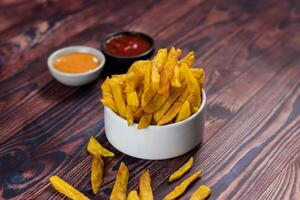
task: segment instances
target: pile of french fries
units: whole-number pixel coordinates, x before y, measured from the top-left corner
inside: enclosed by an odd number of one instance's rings
[[[132,125],[134,122],[138,123],[138,129],[146,128],[150,125],[161,125],[178,122],[188,118],[199,109],[201,102],[201,93],[204,83],[205,76],[203,68],[192,68],[195,59],[194,52],[190,52],[180,60],[181,50],[173,47],[169,51],[166,49],[159,49],[157,53],[152,60],[141,60],[133,63],[126,74],[114,75],[110,79],[108,76],[101,86],[103,96],[101,102],[107,107],[123,118],[127,119],[128,125]]]

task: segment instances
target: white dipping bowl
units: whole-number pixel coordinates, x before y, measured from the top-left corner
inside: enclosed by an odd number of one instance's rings
[[[79,86],[87,84],[91,82],[97,78],[103,69],[103,67],[105,63],[105,57],[102,53],[102,52],[94,48],[83,46],[70,46],[72,47],[68,47],[60,49],[56,51],[49,56],[48,61],[47,60],[49,70],[52,75],[56,80],[65,85],[72,86]],[[96,68],[92,70],[86,72],[80,73],[66,73],[58,70],[54,67],[54,63],[56,59],[66,54],[73,53],[75,52],[86,53],[88,53],[94,55],[100,62],[99,66]]]
[[[137,124],[130,126],[127,125],[127,121],[116,114],[110,109],[104,106],[104,111],[105,133],[108,140],[116,149],[130,156],[138,158],[152,160],[167,159],[179,156],[184,154],[196,147],[201,141],[204,133],[205,113],[206,94],[204,90],[202,90],[202,104],[197,112],[187,119],[176,123],[160,126],[154,126],[152,125],[144,129],[137,129]]]

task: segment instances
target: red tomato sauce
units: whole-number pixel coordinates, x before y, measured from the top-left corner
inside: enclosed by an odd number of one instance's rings
[[[114,55],[121,56],[134,56],[139,55],[145,52],[150,49],[150,44],[146,39],[141,36],[137,35],[122,35],[111,38],[106,44],[106,48],[108,52]]]

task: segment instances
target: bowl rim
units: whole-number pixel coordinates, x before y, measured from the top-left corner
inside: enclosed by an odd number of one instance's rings
[[[101,45],[100,49],[106,54],[114,58],[119,59],[136,59],[144,56],[154,51],[155,49],[154,39],[146,33],[133,31],[120,31],[118,32],[114,32],[108,35],[103,39],[101,41]],[[106,43],[112,38],[117,36],[120,35],[137,35],[141,36],[147,40],[150,44],[150,48],[146,51],[140,54],[133,56],[121,56],[110,53],[106,48]]]
[[[79,77],[92,74],[102,69],[103,68],[106,61],[104,54],[99,50],[95,48],[90,47],[81,45],[77,45],[79,46],[70,46],[61,48],[56,50],[52,53],[50,55],[47,60],[48,69],[63,76],[70,77]],[[95,56],[95,57],[101,61],[99,65],[95,68],[89,71],[80,73],[71,73],[63,72],[55,68],[53,64],[56,58],[66,54],[70,53],[71,50],[75,50],[71,52],[89,53]]]
[[[204,89],[203,88],[201,92],[202,100],[200,107],[197,112],[192,115],[186,119],[181,121],[169,124],[159,126],[157,125],[151,125],[144,129],[140,129],[142,130],[149,129],[156,129],[167,128],[176,127],[181,125],[185,123],[187,123],[193,119],[203,111],[206,103],[206,94]],[[121,121],[126,122],[127,125],[127,120],[123,118],[118,115],[113,111],[109,108],[105,106],[104,105],[104,109],[105,109],[114,117]],[[135,123],[132,125],[127,127],[132,128],[137,128],[135,127],[139,124]]]

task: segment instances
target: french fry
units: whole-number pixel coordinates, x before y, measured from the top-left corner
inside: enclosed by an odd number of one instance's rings
[[[158,122],[161,118],[169,109],[176,100],[184,91],[186,87],[182,87],[180,88],[173,88],[169,97],[160,109],[154,113],[153,117],[156,122]]]
[[[134,120],[136,121],[140,121],[141,116],[142,118],[143,112],[143,111],[141,107],[139,107],[133,114]]]
[[[132,72],[137,75],[143,77],[144,77],[145,72],[146,68],[146,63],[149,61],[147,60],[138,60],[140,61],[135,61],[131,66],[128,71],[128,72]]]
[[[193,164],[193,157],[191,157],[186,163],[173,173],[171,174],[169,178],[169,182],[172,182],[180,178],[187,172],[190,170]]]
[[[200,87],[200,89],[204,87],[205,74],[204,69],[200,68],[191,68],[190,70],[195,78],[198,80]]]
[[[75,200],[89,200],[89,198],[87,197],[82,193],[66,182],[57,176],[53,176],[49,178],[49,180],[53,187],[59,192],[63,194],[69,198]]]
[[[159,87],[158,93],[164,96],[168,97],[169,95],[170,80],[172,77],[174,69],[175,66],[181,53],[181,50],[177,49],[176,51],[174,47],[172,47],[168,55],[167,61],[166,62],[163,68],[161,73],[160,88]]]
[[[89,141],[88,145],[87,146],[87,151],[93,155],[95,156],[110,157],[114,157],[114,153],[110,151],[105,148],[92,136]]]
[[[144,80],[144,87],[142,97],[142,102],[141,100],[142,107],[146,105],[152,99],[156,92],[157,91],[153,90],[151,83],[151,66],[152,66],[150,61],[146,63],[146,68]]]
[[[136,91],[137,86],[141,83],[143,77],[140,75],[136,74],[132,72],[128,72],[126,75],[126,82],[125,93],[128,93]]]
[[[133,116],[133,112],[130,105],[127,105],[127,109],[126,114],[127,112],[127,120],[128,126],[132,125],[133,123],[134,117]]]
[[[93,193],[96,194],[101,186],[103,181],[103,173],[104,163],[101,157],[99,156],[93,156],[92,162],[91,173],[91,182]]]
[[[112,92],[114,99],[114,101],[116,105],[117,110],[121,117],[126,118],[126,105],[122,94],[122,90],[120,81],[116,78],[112,78],[110,79],[110,83],[112,91]]]
[[[191,67],[194,63],[195,55],[194,57],[194,52],[192,51],[190,51],[183,59],[179,61],[179,64],[183,63],[187,64],[187,66]]]
[[[131,190],[133,191],[130,191],[128,195],[127,200],[140,200],[139,196],[138,195],[136,190]]]
[[[128,105],[134,107],[138,107],[139,105],[139,101],[138,96],[136,91],[132,92],[126,93],[127,103]]]
[[[173,77],[172,75],[171,82],[171,86],[178,88],[182,86],[181,85],[180,74],[178,65],[175,65],[174,70]]]
[[[144,113],[140,119],[139,124],[138,122],[138,127],[136,128],[141,129],[146,128],[150,125],[152,118],[152,114],[150,113],[151,114],[147,113]]]
[[[191,110],[189,101],[186,100],[182,106],[178,114],[175,122],[183,121],[184,120],[191,116]]]
[[[140,200],[153,200],[154,198],[153,199],[153,194],[151,186],[151,179],[150,175],[149,170],[145,170],[147,171],[144,171],[142,175],[141,174],[139,183],[140,191]]]
[[[211,189],[208,187],[204,185],[201,185],[192,195],[190,199],[191,200],[203,200],[207,199],[207,198],[211,193]]]
[[[196,78],[194,77],[192,73],[188,67],[185,63],[182,63],[180,67],[182,68],[182,71],[184,75],[185,80],[190,88],[193,88],[193,92],[192,92],[190,97],[190,101],[192,108],[197,107],[199,108],[200,107],[201,99],[200,87],[198,82]]]
[[[166,124],[173,120],[176,117],[180,110],[183,104],[186,100],[188,97],[190,93],[190,91],[186,89],[182,94],[175,102],[165,115],[158,121],[157,125],[161,125]]]
[[[164,65],[167,59],[168,54],[167,49],[163,48],[165,49],[159,49],[157,53],[154,57],[152,61],[152,65],[156,68],[157,68],[159,73],[161,72]]]
[[[158,111],[168,98],[168,97],[161,95],[157,93],[148,104],[143,107],[142,108],[144,112],[149,113],[154,113],[154,112]]]
[[[111,193],[110,200],[126,200],[127,185],[128,183],[129,173],[128,169],[124,163],[122,162],[117,173],[115,182],[113,188],[112,192]]]
[[[114,101],[113,98],[107,97],[109,96],[105,96],[101,99],[100,100],[103,104],[105,106],[109,108],[113,111],[118,114],[118,112]]]
[[[189,185],[199,178],[201,174],[201,171],[199,171],[195,173],[188,178],[186,179],[177,186],[167,195],[164,198],[164,200],[173,200],[177,198],[183,194]]]

